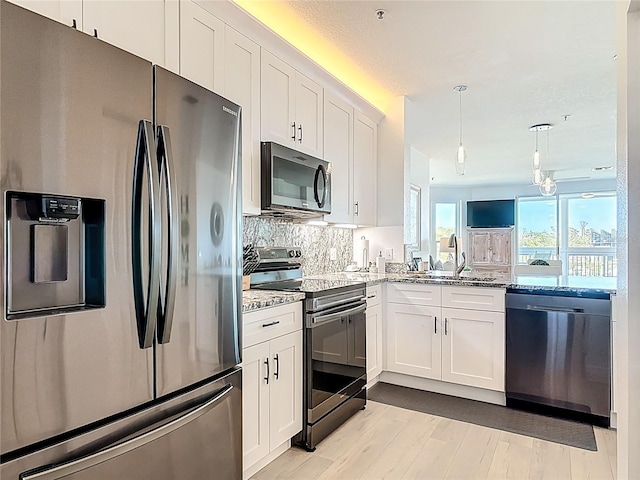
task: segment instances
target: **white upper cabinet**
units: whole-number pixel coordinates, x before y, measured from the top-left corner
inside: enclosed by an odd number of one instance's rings
[[[354,210],[354,223],[363,226],[375,226],[377,221],[376,189],[377,175],[377,124],[356,110],[354,128],[354,184],[353,188]]]
[[[180,5],[180,75],[208,89],[222,94],[225,78],[224,74],[225,42],[225,24],[219,19],[192,1],[188,0],[181,0]]]
[[[242,160],[243,190],[243,215],[259,215],[261,211],[260,184],[260,46],[231,28],[227,26],[225,32],[225,67],[224,96],[242,106]]]
[[[353,127],[354,109],[347,103],[327,91],[324,98],[324,150],[325,160],[331,163],[331,215],[324,215],[325,221],[340,223],[353,223]]]
[[[82,8],[83,10],[82,0],[9,0],[13,3],[49,18],[70,26],[74,26],[74,20],[78,30],[82,30]]]
[[[176,2],[169,0],[125,1],[96,0],[84,0],[82,4],[83,14],[83,31],[125,50],[171,70],[175,69],[177,47],[165,34],[165,29],[170,27],[172,22],[177,21]]]
[[[323,91],[322,87],[298,72],[292,67],[269,52],[262,48],[261,61],[261,136],[263,140],[275,142],[319,158],[323,157],[322,147]]]

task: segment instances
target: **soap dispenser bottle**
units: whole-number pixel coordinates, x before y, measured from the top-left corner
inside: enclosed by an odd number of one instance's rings
[[[385,269],[385,259],[382,255],[382,254],[381,250],[378,257],[376,257],[376,263],[377,269],[379,274],[384,274],[386,270]]]

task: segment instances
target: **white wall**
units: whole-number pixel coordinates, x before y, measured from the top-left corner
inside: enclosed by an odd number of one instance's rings
[[[617,339],[615,352],[619,371],[617,376],[616,405],[618,412],[618,478],[640,478],[640,379],[640,298],[637,294],[640,289],[640,216],[637,212],[637,207],[640,203],[640,138],[637,134],[640,129],[640,1],[618,2],[616,19],[618,68],[617,144],[618,202],[618,299],[614,329]]]
[[[355,229],[353,233],[354,245],[354,257],[360,254],[356,250],[357,241],[363,236],[369,241],[369,261],[375,263],[375,259],[381,250],[383,256],[385,256],[385,251],[388,247],[393,249],[393,257],[391,262],[404,262],[404,249],[403,236],[404,225],[398,225],[396,226],[361,228]],[[354,258],[354,261],[358,260]]]

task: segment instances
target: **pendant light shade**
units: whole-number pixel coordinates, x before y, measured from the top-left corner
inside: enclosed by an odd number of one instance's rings
[[[467,90],[469,88],[465,85],[459,85],[454,87],[455,91],[459,92],[459,145],[455,161],[455,167],[457,175],[464,175],[465,169],[466,153],[463,144],[462,135],[463,131],[462,108],[462,92]]]
[[[533,156],[532,168],[533,170],[533,183],[536,185],[540,185],[544,178],[542,174],[541,165],[541,160],[540,153],[538,147],[538,131],[548,131],[554,127],[550,124],[539,124],[531,126],[529,130],[535,132],[535,150]]]
[[[557,184],[553,177],[553,171],[546,172],[539,186],[542,196],[553,196],[557,191]]]

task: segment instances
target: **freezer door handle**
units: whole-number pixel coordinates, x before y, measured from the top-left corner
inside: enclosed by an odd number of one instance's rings
[[[234,387],[229,383],[213,398],[186,414],[174,420],[148,432],[124,442],[105,448],[87,456],[83,457],[42,470],[32,473],[27,473],[20,476],[20,480],[54,480],[70,475],[126,453],[151,442],[180,428],[195,420],[210,411],[227,398]]]
[[[160,344],[166,343],[170,341],[173,317],[175,306],[177,273],[178,269],[178,233],[179,229],[178,218],[175,209],[177,205],[176,196],[176,186],[172,146],[169,127],[162,125],[157,128],[157,146],[160,168],[160,175],[166,196],[167,220],[167,248],[166,281],[164,290],[161,294],[161,309],[159,317],[157,337]]]
[[[140,120],[139,125],[133,178],[132,237],[133,289],[140,348],[145,349],[153,345],[158,310],[159,294],[159,277],[161,246],[161,219],[158,207],[160,203],[159,190],[159,171],[155,147],[153,143],[153,126],[149,120]],[[143,250],[142,224],[143,220],[143,183],[146,176],[147,181],[149,224],[148,238],[143,239],[148,243],[148,271],[146,301],[145,300],[143,274],[145,260]]]

